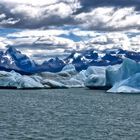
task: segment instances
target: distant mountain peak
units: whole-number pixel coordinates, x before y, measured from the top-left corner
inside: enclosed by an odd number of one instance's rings
[[[122,63],[124,58],[129,58],[138,61],[140,61],[140,54],[139,52],[125,51],[127,50],[117,49],[112,50],[96,51],[98,50],[94,51],[93,49],[89,50],[76,51],[72,51],[70,55],[64,59],[60,59],[59,57],[55,57],[45,61],[41,64],[37,64],[26,55],[22,53],[19,51],[14,47],[9,46],[7,50],[5,52],[1,51],[0,52],[0,70],[2,70],[9,71],[14,70],[22,74],[30,74],[48,71],[49,72],[58,72],[62,70],[63,68],[64,67],[71,64],[74,66],[77,71],[85,70],[86,69],[90,66],[105,66],[118,64]]]
[[[18,53],[16,52],[20,53],[22,53],[18,51],[15,47],[9,46],[6,51],[5,53],[11,53],[9,54],[14,53]]]

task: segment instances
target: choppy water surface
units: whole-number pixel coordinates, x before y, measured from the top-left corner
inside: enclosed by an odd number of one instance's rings
[[[0,90],[0,140],[122,140],[136,140],[140,139],[140,95],[122,94],[108,94],[103,91],[96,91],[84,89],[54,89],[50,90]]]

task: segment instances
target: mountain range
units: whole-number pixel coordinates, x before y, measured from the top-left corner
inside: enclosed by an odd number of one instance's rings
[[[0,52],[0,70],[9,71],[13,70],[20,73],[21,74],[32,74],[42,72],[46,72],[44,71],[51,72],[58,72],[62,70],[64,66],[69,65],[67,64],[72,64],[74,65],[76,70],[79,71],[87,69],[90,66],[104,66],[120,64],[122,63],[124,58],[129,58],[134,60],[138,62],[140,61],[140,52],[129,51],[120,49],[113,49],[101,51],[93,50],[94,49],[79,51],[74,51],[67,57],[63,59],[57,58],[59,57],[52,58],[43,62],[42,64],[39,64],[34,61],[24,54],[23,54],[19,51],[13,47],[9,47],[5,52],[1,51]]]

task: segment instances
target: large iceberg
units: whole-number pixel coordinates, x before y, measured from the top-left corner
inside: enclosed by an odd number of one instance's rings
[[[121,65],[117,65],[105,67],[90,67],[85,71],[85,75],[88,75],[86,79],[85,77],[85,86],[90,88],[109,89],[107,92],[114,92],[118,93],[122,92],[129,93],[135,93],[140,92],[140,63],[130,59],[126,58]]]
[[[120,65],[113,66],[109,66],[106,70],[106,76],[107,84],[111,86],[112,86],[117,82],[119,82],[125,79],[126,79],[131,76],[135,74],[140,72],[140,63],[130,59],[126,58],[127,59],[124,59],[123,63]]]
[[[79,87],[84,87],[84,82],[82,79],[81,81],[82,77],[83,76],[77,76],[81,73],[78,73],[75,69],[75,68],[72,64],[68,64],[70,65],[67,65],[63,68],[61,72],[56,73],[44,72],[36,74],[35,75],[40,77],[43,79],[39,82],[41,82],[41,84],[43,84],[46,89],[46,87],[50,88],[48,87],[53,88],[64,88]],[[80,77],[81,79],[79,79]]]
[[[106,92],[119,93],[140,93],[140,73],[137,73],[135,74],[132,76],[131,76],[128,78],[119,82],[115,83],[113,87]]]
[[[116,92],[117,94],[117,92],[121,93],[119,92],[124,92],[131,93],[140,92],[140,63],[137,62],[133,60],[129,59],[125,59],[122,64],[121,66],[108,67],[106,70],[106,77],[107,85],[109,85],[113,87],[109,90],[106,92]]]
[[[43,79],[39,82],[42,84],[46,87],[46,86],[52,88],[65,88],[78,87],[82,87],[89,86],[87,87],[95,86],[93,87],[101,86],[105,86],[106,81],[105,76],[105,67],[100,67],[94,66],[90,67],[86,70],[82,70],[82,71],[78,73],[75,69],[75,67],[71,64],[64,67],[61,72],[56,73],[44,72],[36,74],[35,75],[40,77]],[[94,82],[93,80],[94,78]]]

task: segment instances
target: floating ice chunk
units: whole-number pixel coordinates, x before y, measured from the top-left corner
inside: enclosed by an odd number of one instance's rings
[[[35,80],[28,76],[23,76],[18,73],[17,73],[13,71],[10,72],[0,71],[0,87],[4,87],[15,88],[43,88],[43,85],[39,82],[35,81]]]
[[[99,74],[104,75],[105,75],[105,73],[106,67],[102,66],[92,66],[88,67],[88,68],[85,73],[87,77],[88,76],[93,74],[96,75],[101,75]]]
[[[86,79],[85,86],[90,88],[99,87],[105,87],[106,86],[106,82],[105,75],[96,75],[92,74],[92,76],[91,74],[87,80]]]
[[[44,86],[50,88],[48,87],[53,88],[67,88],[67,86],[62,83],[52,80],[48,79],[46,79],[42,81],[42,83]]]
[[[119,82],[115,83],[113,87],[106,92],[122,93],[138,93],[139,92],[140,94],[140,73],[137,73],[133,75],[126,79]]]
[[[86,73],[86,72],[87,71],[83,70],[82,71],[72,77],[71,79],[74,79],[84,83],[87,78]]]
[[[22,76],[21,78],[17,80],[17,86],[15,87],[20,88],[43,88],[44,87],[41,83],[36,81],[36,80],[33,79],[28,76]]]
[[[85,71],[86,76],[88,76],[86,80],[85,81],[85,86],[90,88],[101,87],[105,87],[106,85],[106,80],[105,73],[106,67],[102,67],[92,66],[93,67],[89,67],[86,71],[86,73]]]
[[[137,62],[133,60],[127,58],[123,61],[122,65],[118,66],[119,65],[113,66],[111,66],[106,69],[106,75],[107,85],[113,86],[116,82],[119,82],[130,77],[131,76],[139,72],[140,72],[140,63]]]

